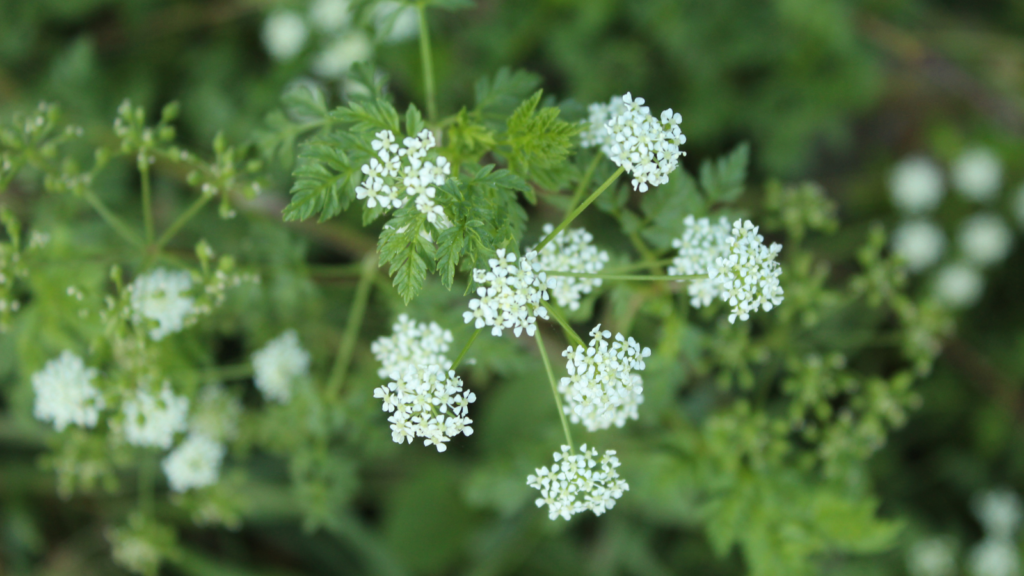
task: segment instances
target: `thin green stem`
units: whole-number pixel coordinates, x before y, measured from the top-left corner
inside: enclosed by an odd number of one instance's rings
[[[154,217],[152,208],[151,193],[151,180],[149,158],[148,152],[143,148],[139,153],[138,167],[140,174],[142,193],[142,204],[144,220],[146,244],[152,244],[155,235],[154,228]]]
[[[597,278],[607,280],[634,281],[689,281],[701,279],[707,277],[704,275],[690,275],[668,276],[642,275],[599,274],[550,271],[543,271],[548,276],[562,276],[580,278]]]
[[[559,233],[563,230],[608,188],[613,184],[616,179],[624,173],[624,168],[620,168],[614,172],[603,184],[572,212],[546,237],[545,237],[535,249],[538,253]]]
[[[648,262],[638,262],[623,266],[607,269],[607,272],[616,274],[649,268],[652,266],[664,266],[672,264],[674,262],[674,258],[669,258]]]
[[[142,247],[144,244],[141,238],[122,220],[117,216],[90,190],[85,190],[83,194],[84,199],[92,206],[106,223],[126,241],[138,247]]]
[[[417,6],[419,14],[420,49],[426,96],[427,116],[429,121],[433,122],[436,118],[437,114],[434,77],[433,62],[429,32],[429,28],[426,16],[426,6],[421,3]]]
[[[372,285],[377,268],[377,259],[375,254],[365,257],[363,267],[344,332],[326,387],[327,398],[331,399],[336,398],[343,388],[345,377],[351,361],[359,331],[361,327],[367,306]]]
[[[657,258],[650,250],[636,231],[632,231],[628,236],[630,241],[641,256],[643,262],[647,263],[647,267],[653,275],[664,275],[664,271],[656,264]]]
[[[578,345],[585,346],[585,343],[579,335],[575,331],[568,322],[559,306],[549,301],[545,306],[557,323],[561,326],[567,337]]]
[[[186,223],[190,220],[210,201],[215,197],[215,194],[209,194],[203,193],[198,199],[181,214],[164,232],[157,241],[155,245],[157,249],[161,249],[167,245]]]
[[[588,166],[576,189],[566,210],[566,213],[570,213],[575,208],[579,201],[583,196],[602,157],[602,155],[599,151]]]
[[[475,331],[462,350],[452,365],[450,369],[455,370],[468,352],[470,348],[483,329],[484,328],[480,328],[475,330]]]
[[[554,374],[543,341],[540,330],[535,330],[535,338],[537,342],[539,350],[551,387],[565,436],[572,452],[575,453],[575,449],[570,430],[568,420],[563,409],[561,398],[558,392]]]

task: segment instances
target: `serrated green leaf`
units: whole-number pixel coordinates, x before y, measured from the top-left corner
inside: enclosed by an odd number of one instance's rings
[[[401,133],[399,115],[391,103],[382,99],[350,102],[348,106],[336,109],[330,113],[332,119],[343,124],[349,124],[353,130],[374,133],[384,130],[390,130],[397,135]]]
[[[474,86],[475,102],[474,113],[484,119],[506,118],[519,104],[540,85],[540,76],[526,71],[501,68],[492,79],[487,77],[478,80]]]
[[[729,153],[713,162],[709,161],[703,162],[700,168],[700,182],[709,202],[731,202],[736,200],[743,192],[747,174],[750,148],[748,142],[740,144]]]
[[[410,104],[407,110],[405,118],[406,134],[413,137],[425,128],[425,124],[421,113],[415,105],[416,104]]]
[[[393,284],[407,305],[421,290],[426,277],[428,267],[427,263],[435,261],[435,249],[433,244],[422,236],[427,222],[426,215],[416,210],[414,206],[408,205],[398,211],[385,227],[381,234],[378,245],[381,264],[390,264],[389,274],[393,277]]]
[[[357,141],[353,135],[342,133],[332,133],[303,144],[293,175],[295,181],[290,191],[293,198],[283,212],[285,220],[304,220],[319,213],[321,221],[331,218],[347,208],[354,197],[354,190],[360,181],[362,160],[369,155],[364,145]],[[356,160],[346,152],[346,148],[360,155]]]
[[[560,183],[554,176],[560,172],[573,169],[567,160],[574,146],[574,139],[580,130],[580,125],[566,122],[558,118],[560,112],[558,108],[550,107],[539,108],[543,91],[539,90],[521,104],[507,121],[507,131],[501,149],[508,159],[509,170],[525,178],[556,185]],[[567,174],[565,180],[569,181],[572,177]]]
[[[328,112],[325,96],[319,88],[309,83],[295,85],[286,91],[282,97],[282,104],[287,115],[294,120],[305,121],[327,118]]]

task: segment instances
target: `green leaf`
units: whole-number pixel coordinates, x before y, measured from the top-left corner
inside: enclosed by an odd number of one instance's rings
[[[331,118],[342,124],[350,124],[353,130],[374,133],[384,130],[390,130],[397,136],[401,133],[399,115],[391,103],[382,99],[350,102],[348,106],[339,108],[330,113]]]
[[[700,182],[709,202],[734,202],[743,192],[746,179],[750,149],[749,144],[744,142],[739,145],[728,154],[714,161],[705,161],[700,168]]]
[[[474,89],[475,97],[475,106],[473,112],[485,119],[504,119],[515,109],[517,105],[540,85],[540,76],[526,71],[503,68],[497,72],[493,78],[482,78],[476,82]]]
[[[426,277],[429,262],[433,262],[435,258],[435,249],[433,244],[421,235],[426,226],[426,216],[418,211],[411,204],[398,211],[385,227],[381,234],[378,246],[381,264],[391,264],[389,273],[393,278],[393,284],[407,305],[421,290]]]
[[[407,110],[405,120],[406,134],[410,136],[415,136],[425,128],[425,124],[421,113],[415,105],[416,104],[410,104]]]
[[[353,135],[344,133],[330,133],[303,144],[293,175],[295,181],[290,191],[292,199],[283,212],[284,220],[304,220],[319,213],[321,221],[331,218],[349,206],[355,195],[355,188],[361,180],[360,168],[364,159],[369,157],[370,153]],[[344,151],[352,150],[361,156],[357,159]]]
[[[294,120],[306,121],[326,118],[329,114],[324,94],[319,88],[312,84],[304,83],[295,85],[286,91],[282,97],[282,104],[287,115]]]
[[[543,92],[539,90],[518,107],[507,122],[507,131],[501,151],[507,156],[510,170],[522,177],[535,180],[546,188],[560,188],[572,178],[572,165],[566,161],[573,148],[575,137],[581,129],[579,124],[571,124],[559,119],[560,109],[553,107],[538,108]]]
[[[641,198],[641,209],[649,225],[641,232],[642,236],[658,249],[666,249],[671,245],[671,241],[682,233],[683,219],[688,215],[700,216],[706,214],[706,205],[698,189],[697,183],[689,173],[681,169],[673,173],[668,183],[651,189]]]
[[[425,0],[425,6],[439,8],[447,10],[461,10],[475,7],[475,3],[471,0]]]

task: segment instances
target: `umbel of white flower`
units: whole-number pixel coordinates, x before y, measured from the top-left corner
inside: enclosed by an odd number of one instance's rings
[[[894,252],[903,258],[909,270],[916,273],[926,270],[939,262],[945,252],[947,242],[945,233],[939,226],[929,220],[923,219],[916,219],[903,222],[893,231],[892,242]]]
[[[902,160],[895,165],[889,178],[889,186],[892,202],[900,211],[910,214],[919,214],[931,211],[938,207],[945,194],[944,181],[941,169],[931,160],[925,156],[915,155]]]
[[[729,318],[730,323],[749,320],[749,313],[761,309],[767,312],[784,300],[784,292],[778,280],[783,271],[776,258],[783,247],[777,243],[766,246],[757,226],[748,220],[736,220],[730,229],[724,218],[713,224],[706,218],[697,219],[688,215],[684,220],[684,235],[672,243],[679,252],[668,270],[670,275],[707,275],[707,278],[693,278],[688,289],[691,305],[695,307],[708,306],[716,297],[732,306]]]
[[[1014,238],[1013,232],[1000,215],[992,212],[982,212],[972,215],[964,220],[960,227],[958,238],[960,248],[966,258],[973,263],[983,267],[993,265],[1002,261],[1010,254]]]
[[[424,129],[415,137],[408,137],[399,145],[393,132],[387,130],[376,133],[371,145],[378,155],[360,168],[365,178],[355,190],[358,199],[365,199],[369,208],[380,206],[385,209],[402,207],[406,201],[413,201],[420,212],[426,214],[429,222],[442,229],[451,225],[441,206],[435,204],[436,187],[444,184],[452,168],[445,157],[439,156],[433,161],[426,160],[427,153],[437,145],[434,136],[429,130]]]
[[[574,514],[590,510],[599,515],[613,508],[616,502],[629,487],[616,470],[621,465],[614,450],[608,450],[598,459],[598,451],[583,444],[579,454],[572,454],[568,445],[561,446],[560,452],[554,452],[554,463],[550,468],[543,466],[527,477],[527,485],[541,491],[541,497],[535,501],[538,508],[547,505],[550,520],[560,517],[568,521]]]
[[[303,18],[294,12],[290,11],[279,11],[267,17],[263,24],[261,35],[261,39],[268,53],[276,60],[289,60],[297,56],[304,46],[309,35],[309,31]]]
[[[474,323],[476,328],[492,327],[491,335],[500,336],[504,329],[512,329],[517,338],[525,330],[529,336],[534,336],[537,317],[548,319],[547,311],[541,302],[549,299],[547,275],[543,272],[539,272],[537,251],[529,251],[517,262],[516,255],[503,249],[498,249],[495,258],[489,259],[490,270],[473,269],[473,281],[481,285],[477,290],[477,297],[469,301],[470,310],[462,314],[466,323]]]
[[[956,551],[952,542],[948,538],[934,537],[915,542],[908,551],[906,560],[907,564],[907,572],[912,576],[953,576],[956,571]]]
[[[1020,576],[1020,561],[1018,548],[1013,540],[998,538],[987,537],[973,547],[968,558],[968,573],[972,576]]]
[[[996,538],[1013,539],[1014,535],[1019,527],[1024,513],[1020,497],[1013,491],[1005,489],[999,489],[988,491],[978,496],[972,504],[973,512],[982,526],[987,536]]]
[[[717,259],[729,255],[730,223],[723,217],[715,224],[705,217],[698,219],[689,214],[684,220],[684,231],[682,237],[673,240],[672,246],[679,251],[667,271],[669,275],[685,275],[689,276],[706,275]],[[717,283],[706,277],[690,280],[687,287],[691,306],[697,308],[709,306],[713,300],[719,297],[719,289]]]
[[[680,155],[685,154],[678,148],[687,141],[680,128],[681,116],[669,109],[662,112],[660,119],[652,115],[643,98],[634,98],[628,93],[624,96],[612,98],[608,105],[597,103],[589,106],[589,118],[581,138],[581,144],[585,147],[600,146],[603,153],[618,166],[624,168],[632,177],[633,188],[645,193],[650,187],[667,183],[669,175],[678,167]]]
[[[452,364],[445,355],[453,338],[451,332],[442,328],[436,322],[426,323],[418,323],[405,314],[401,314],[392,328],[394,332],[389,336],[382,336],[371,344],[371,351],[381,366],[378,370],[378,375],[382,378],[388,378],[390,374],[403,372],[410,367],[438,366],[443,370],[449,369]]]
[[[936,274],[933,286],[933,293],[940,302],[953,309],[966,309],[976,304],[983,294],[985,286],[984,276],[973,266],[960,262],[954,262],[943,266]]]
[[[35,395],[34,414],[38,420],[52,422],[56,430],[61,432],[70,424],[92,429],[97,424],[100,411],[105,407],[105,400],[92,383],[99,373],[95,368],[87,367],[82,359],[71,351],[65,350],[58,357],[47,362],[44,367],[32,376],[32,384]]]
[[[564,411],[574,423],[582,423],[591,432],[615,426],[621,428],[629,419],[638,420],[638,407],[644,401],[642,377],[633,372],[645,370],[644,358],[651,356],[651,350],[638,344],[632,337],[624,338],[622,334],[616,334],[613,341],[611,331],[602,331],[600,324],[591,330],[589,346],[568,347],[561,355],[567,359],[566,367],[569,376],[561,378],[558,389],[565,399]]]
[[[382,399],[384,411],[389,412],[393,441],[400,444],[404,442],[411,443],[415,437],[423,437],[425,446],[435,445],[439,452],[445,451],[447,442],[460,433],[468,436],[473,434],[472,421],[468,416],[468,405],[476,401],[475,393],[464,389],[462,379],[452,370],[445,371],[439,365],[427,366],[408,366],[403,370],[393,372],[390,376],[391,382],[374,390],[374,397]]]
[[[951,176],[954,189],[968,199],[978,202],[985,202],[995,199],[1002,185],[1003,173],[1002,161],[993,151],[985,147],[974,147],[964,151],[955,159],[951,167]]]
[[[149,330],[149,336],[155,341],[161,340],[168,335],[179,332],[193,319],[195,300],[186,294],[192,289],[192,278],[188,271],[172,271],[162,268],[158,268],[147,274],[138,277],[128,288],[134,321],[145,326],[152,326]]]
[[[127,442],[136,446],[149,446],[167,449],[171,447],[175,433],[186,431],[189,402],[188,397],[175,395],[169,382],[165,381],[158,395],[153,395],[144,387],[140,387],[133,398],[126,399],[122,406],[124,417],[124,432]]]
[[[216,483],[219,477],[221,465],[226,452],[224,445],[202,434],[192,433],[168,455],[162,462],[162,467],[172,491],[181,493],[191,489],[204,487]]]
[[[582,228],[561,231],[541,250],[535,268],[549,272],[565,272],[594,274],[600,272],[609,260],[609,254],[593,245],[593,236]],[[578,310],[582,296],[589,293],[595,288],[600,286],[603,281],[599,278],[583,278],[549,275],[547,281],[548,289],[559,306]],[[555,229],[549,222],[543,226],[544,238]]]
[[[288,403],[292,396],[293,384],[295,379],[309,375],[310,355],[301,345],[295,330],[288,330],[252,354],[252,360],[254,371],[254,383],[266,400],[282,403]]]

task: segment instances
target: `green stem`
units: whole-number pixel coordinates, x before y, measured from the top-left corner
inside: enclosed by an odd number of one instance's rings
[[[480,328],[475,330],[475,331],[464,347],[461,352],[452,365],[450,369],[455,370],[468,352],[471,346],[484,328]]]
[[[151,200],[151,183],[149,159],[149,154],[144,148],[139,152],[140,158],[138,166],[140,173],[142,193],[142,198],[145,232],[146,244],[152,244],[154,237],[154,219]]]
[[[602,157],[601,153],[597,152],[582,177],[566,210],[566,213],[570,213],[576,206],[583,195],[592,178],[593,175]]]
[[[436,119],[437,113],[435,93],[433,61],[429,33],[429,28],[427,22],[425,4],[418,4],[419,20],[420,42],[420,49],[426,96],[427,113],[428,119],[432,122]]]
[[[597,278],[607,280],[634,281],[665,281],[669,280],[678,281],[691,281],[706,278],[706,275],[690,275],[668,276],[642,275],[597,274],[589,273],[557,272],[543,271],[548,276],[563,276],[579,278]]]
[[[558,392],[556,383],[551,365],[546,352],[540,330],[535,330],[535,336],[542,359],[551,387],[565,436],[572,452],[575,453],[574,443],[572,439],[568,421],[563,408],[561,398]]]
[[[200,197],[176,219],[160,237],[157,241],[155,245],[157,249],[162,249],[176,235],[178,231],[202,209],[205,205],[215,197],[215,194],[202,193]]]
[[[668,259],[657,260],[650,262],[645,261],[643,262],[638,262],[623,266],[607,269],[607,272],[612,273],[621,273],[648,268],[652,266],[664,266],[672,264],[674,262],[674,258],[666,258]]]
[[[90,190],[85,190],[83,194],[84,199],[96,210],[104,221],[124,239],[135,246],[142,247],[144,243],[131,228],[118,217]]]
[[[629,240],[640,255],[642,260],[646,263],[648,268],[653,275],[664,275],[664,271],[656,264],[656,257],[647,246],[635,230],[628,235]]]
[[[538,253],[559,233],[563,230],[608,188],[620,176],[624,173],[624,168],[620,168],[607,179],[607,180],[578,207],[572,212],[546,237],[545,237],[535,249]]]
[[[561,326],[567,337],[578,345],[585,346],[585,342],[581,338],[570,325],[566,319],[561,309],[555,304],[549,301],[545,306],[557,323]]]
[[[326,388],[327,398],[332,399],[338,396],[344,384],[344,380],[350,364],[358,335],[366,310],[373,281],[377,268],[377,259],[375,253],[364,259],[363,266],[342,339],[339,346],[335,361],[330,374]]]

